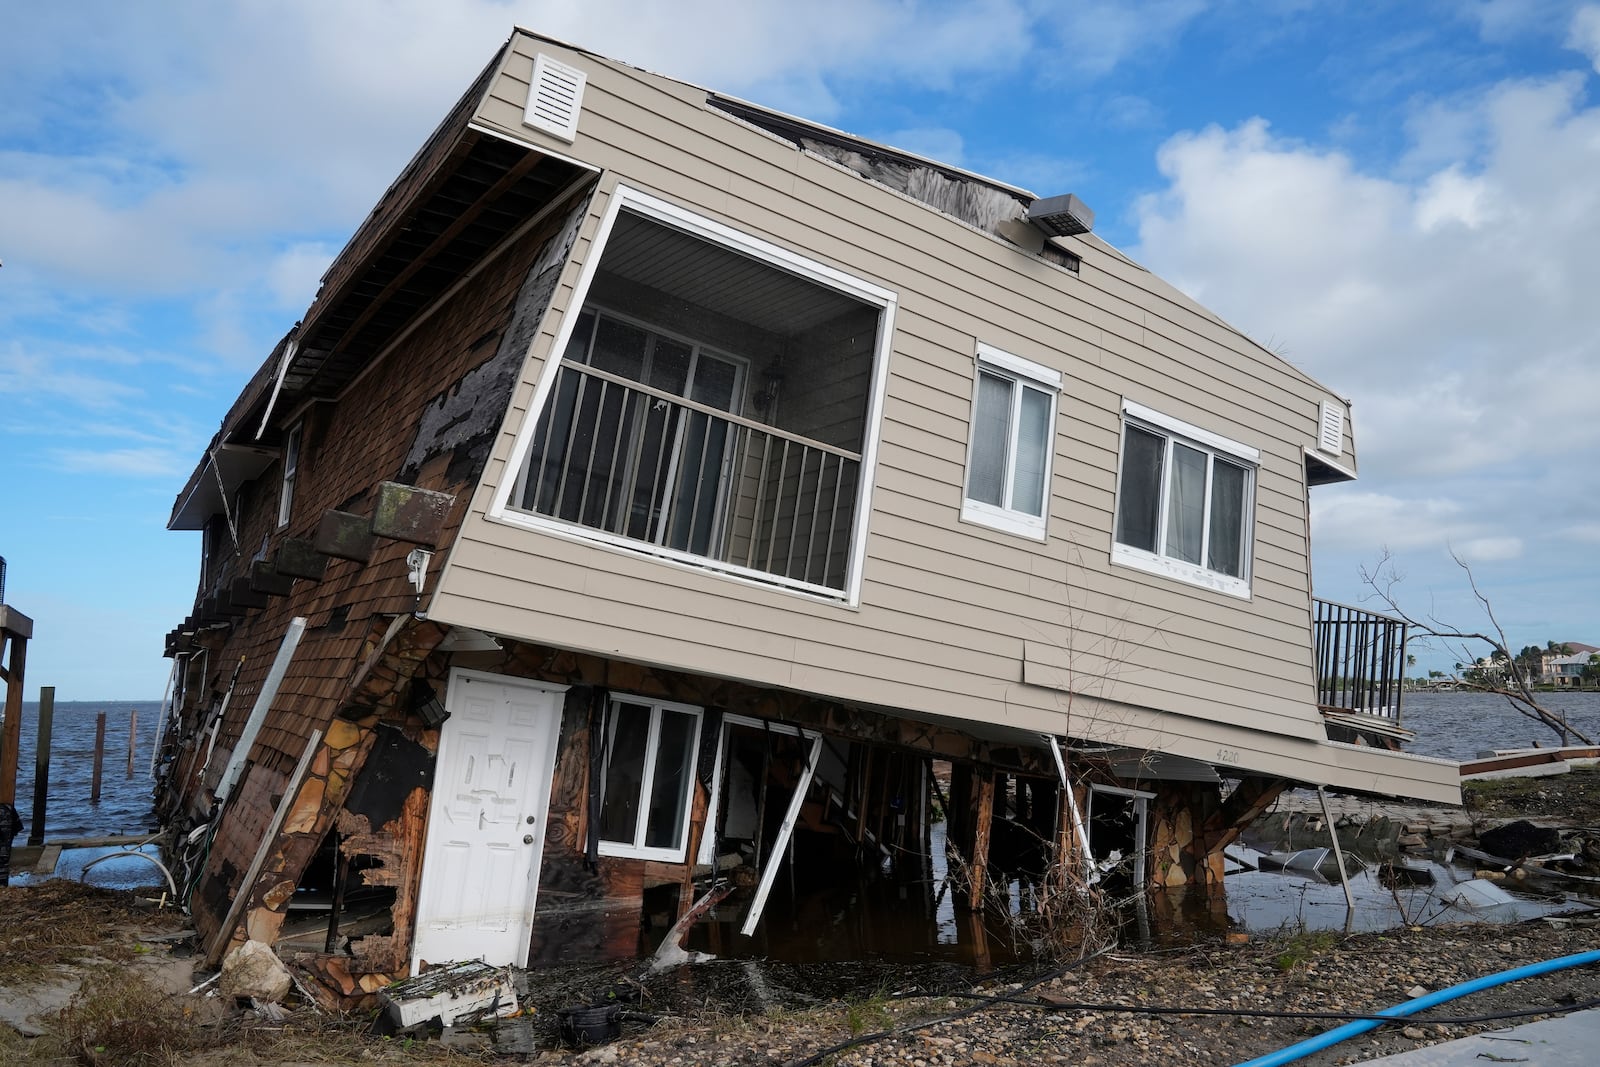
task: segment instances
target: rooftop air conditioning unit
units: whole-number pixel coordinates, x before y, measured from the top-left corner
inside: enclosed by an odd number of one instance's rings
[[[1027,211],[1026,220],[1050,237],[1072,236],[1090,232],[1094,223],[1094,213],[1075,194],[1066,194],[1035,201]]]

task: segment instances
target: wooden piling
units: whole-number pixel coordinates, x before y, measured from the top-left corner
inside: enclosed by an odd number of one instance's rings
[[[3,721],[0,719],[0,803],[14,804],[20,741],[27,644],[32,632],[32,621],[0,603],[0,652],[9,649],[8,665],[0,668],[0,679],[6,683]]]
[[[45,686],[40,689],[39,697],[33,803],[28,845],[39,846],[43,844],[45,834],[50,755],[52,739],[53,709],[55,686]]]
[[[126,779],[132,779],[134,775],[138,721],[138,714],[137,709],[131,709],[129,721]]]
[[[977,911],[983,907],[988,863],[988,856],[995,795],[995,775],[986,769],[981,769],[977,775],[977,795],[971,863],[968,907]]]
[[[106,725],[106,712],[99,712],[97,717],[95,747],[93,761],[90,802],[95,805],[100,801]]]

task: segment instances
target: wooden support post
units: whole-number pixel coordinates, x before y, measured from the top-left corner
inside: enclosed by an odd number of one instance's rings
[[[350,858],[343,850],[342,845],[344,838],[338,831],[330,831],[334,842],[334,880],[329,919],[324,945],[324,951],[331,954],[338,951],[339,929],[343,911],[347,884],[350,868]]]
[[[948,804],[946,810],[949,823],[947,839],[953,843],[963,859],[970,862],[973,847],[974,797],[973,767],[968,763],[953,762],[951,766],[951,778]]]
[[[982,910],[986,883],[989,849],[995,794],[995,775],[991,772],[982,769],[977,775],[977,802],[976,806],[972,856],[970,864],[970,882],[967,906],[974,910]]]
[[[33,846],[43,846],[46,823],[50,754],[52,739],[53,710],[55,687],[45,686],[40,688],[38,714],[33,804],[28,845]]]
[[[138,720],[138,713],[136,709],[131,709],[129,719],[127,762],[125,778],[132,780],[134,774]]]
[[[0,645],[9,644],[9,665],[4,672],[6,687],[3,727],[0,731],[0,803],[14,804],[20,744],[27,636],[9,626],[0,627]],[[8,621],[13,613],[0,604],[0,612]],[[27,629],[31,632],[31,622]]]
[[[102,776],[106,727],[106,712],[101,712],[97,714],[95,746],[93,756],[90,802],[95,805],[99,802],[101,793]]]
[[[858,850],[865,847],[869,803],[873,777],[872,771],[876,753],[870,746],[862,746],[862,769],[859,781],[860,791],[857,801],[857,815],[855,831],[856,845]]]

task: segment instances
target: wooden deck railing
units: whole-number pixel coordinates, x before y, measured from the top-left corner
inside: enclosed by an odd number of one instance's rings
[[[1317,669],[1318,704],[1326,709],[1359,713],[1386,718],[1399,725],[1406,653],[1406,623],[1396,618],[1315,597],[1314,602],[1314,639]]]
[[[791,433],[569,360],[563,364],[550,403],[541,417],[525,475],[522,508],[742,574],[780,579],[785,584],[836,595],[846,587],[861,454]]]

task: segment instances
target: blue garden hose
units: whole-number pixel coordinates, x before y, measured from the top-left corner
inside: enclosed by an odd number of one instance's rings
[[[1447,1002],[1478,991],[1558,970],[1600,962],[1600,950],[1579,953],[1492,974],[1440,990],[1375,1013],[1386,1018],[1402,1018],[1438,1004]],[[1237,1067],[1272,1067],[1288,1063],[1383,1025],[1378,1019],[1363,1019],[1344,1024],[1321,1034],[1275,1052],[1241,1063]]]

